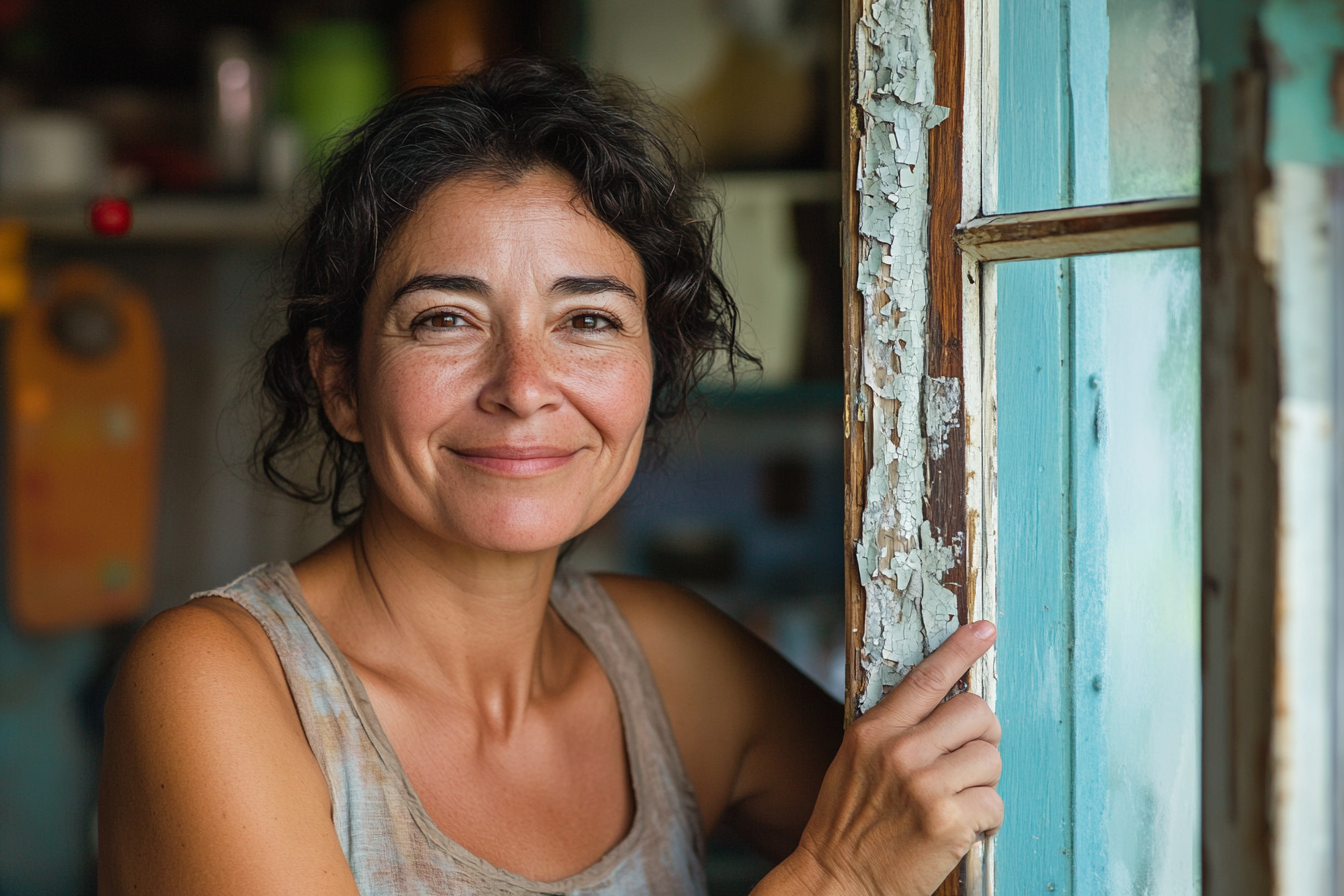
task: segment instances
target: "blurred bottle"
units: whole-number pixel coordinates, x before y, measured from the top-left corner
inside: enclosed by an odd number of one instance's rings
[[[803,4],[782,0],[585,0],[584,15],[588,26],[583,57],[594,68],[628,78],[680,113],[693,131],[691,142],[702,148],[707,166],[720,169],[794,164],[807,149],[807,141],[814,135],[818,105],[819,30],[802,13]]]
[[[422,0],[408,9],[402,20],[400,68],[402,87],[446,82],[454,75],[486,60],[496,48],[488,4],[482,0]]]
[[[261,124],[264,120],[263,60],[248,32],[235,28],[224,28],[213,31],[206,43],[210,120],[209,125],[209,146],[218,184],[225,188],[240,189],[252,186],[256,180]]]
[[[391,94],[393,79],[383,36],[375,25],[355,20],[333,20],[305,24],[291,33],[287,42],[285,55],[287,104],[302,135],[307,156],[318,161],[330,151],[329,139],[359,124]]]
[[[262,144],[259,175],[261,188],[265,193],[284,198],[294,191],[306,160],[306,149],[303,131],[293,119],[288,117],[277,117],[267,125]]]

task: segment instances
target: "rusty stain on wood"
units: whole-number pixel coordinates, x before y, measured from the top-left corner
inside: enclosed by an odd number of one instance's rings
[[[965,12],[963,0],[933,0],[931,37],[935,56],[935,102],[950,109],[947,120],[930,131],[930,185],[929,248],[930,299],[926,328],[927,350],[926,433],[928,438],[926,515],[936,539],[953,547],[953,566],[943,576],[943,585],[955,594],[959,625],[969,622],[967,578],[970,543],[967,530],[966,451],[962,262],[954,237],[962,212],[963,127],[965,104]],[[966,864],[963,860],[935,891],[937,896],[963,896],[966,892]],[[940,404],[929,397],[943,395],[941,412],[929,413]]]
[[[990,216],[976,219],[956,229],[955,241],[961,250],[977,260],[1002,262],[1129,251],[1194,247],[1200,245],[1200,200],[1196,197],[1181,197],[1044,211]]]
[[[963,0],[933,0],[931,36],[935,55],[935,102],[950,109],[947,120],[930,131],[930,214],[929,249],[930,299],[927,326],[927,374],[930,380],[955,382],[955,388],[930,386],[929,394],[949,395],[948,418],[936,429],[926,410],[926,431],[931,442],[937,437],[942,444],[928,453],[926,514],[936,538],[954,547],[954,565],[943,577],[943,584],[956,595],[959,624],[967,623],[967,521],[964,402],[962,262],[953,238],[962,213],[962,155],[964,108],[965,29]]]
[[[862,12],[862,0],[849,0],[845,6],[842,32],[849,69],[844,103],[850,122],[843,153],[845,191],[844,212],[844,369],[848,418],[861,421],[859,426],[846,426],[844,544],[846,649],[845,725],[850,724],[856,716],[857,698],[862,689],[863,673],[859,653],[866,602],[857,567],[856,548],[861,536],[863,507],[869,458],[867,430],[857,409],[863,386],[862,362],[861,358],[863,299],[857,288],[858,205],[860,196],[855,188],[859,163],[859,114],[856,106],[855,29]]]

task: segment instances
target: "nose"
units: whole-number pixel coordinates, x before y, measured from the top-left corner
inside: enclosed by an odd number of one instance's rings
[[[492,350],[492,367],[491,374],[480,394],[478,401],[480,408],[489,413],[510,413],[519,418],[526,418],[541,411],[558,408],[564,399],[555,377],[543,340],[536,340],[510,335],[499,341]]]

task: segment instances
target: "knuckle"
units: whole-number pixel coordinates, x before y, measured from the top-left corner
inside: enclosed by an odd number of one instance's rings
[[[962,822],[960,814],[948,800],[939,800],[921,808],[921,826],[926,837],[937,842],[959,841],[965,836],[962,829],[966,827]]]
[[[962,702],[967,711],[978,717],[992,717],[994,713],[990,709],[987,702],[981,696],[968,692],[958,695],[957,699]]]
[[[879,749],[884,738],[883,732],[869,718],[865,717],[857,720],[851,725],[845,735],[846,739],[850,741],[854,749],[861,754],[867,754]]]
[[[1002,825],[1004,814],[1004,803],[1002,798],[997,792],[993,792],[991,800],[991,811],[992,827],[996,828]]]
[[[925,767],[909,772],[906,777],[906,787],[910,800],[921,807],[932,807],[937,805],[944,796],[944,788],[940,777],[932,767]]]
[[[986,760],[988,768],[991,772],[992,782],[997,783],[1001,776],[1002,772],[1002,756],[999,750],[991,745],[987,745],[988,748]]]
[[[883,770],[904,781],[912,782],[919,776],[920,772],[917,756],[917,746],[910,737],[895,737],[885,744],[881,751]]]
[[[979,696],[968,692],[964,692],[952,698],[948,703],[958,715],[966,720],[981,724],[987,728],[992,725],[995,717],[985,700]]]

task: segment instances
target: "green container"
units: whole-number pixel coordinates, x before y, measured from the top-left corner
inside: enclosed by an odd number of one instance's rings
[[[377,27],[366,22],[337,20],[307,24],[292,32],[286,44],[284,77],[287,105],[302,132],[310,160],[320,161],[330,152],[334,142],[330,138],[348,131],[365,120],[393,91],[393,73],[383,35]]]

